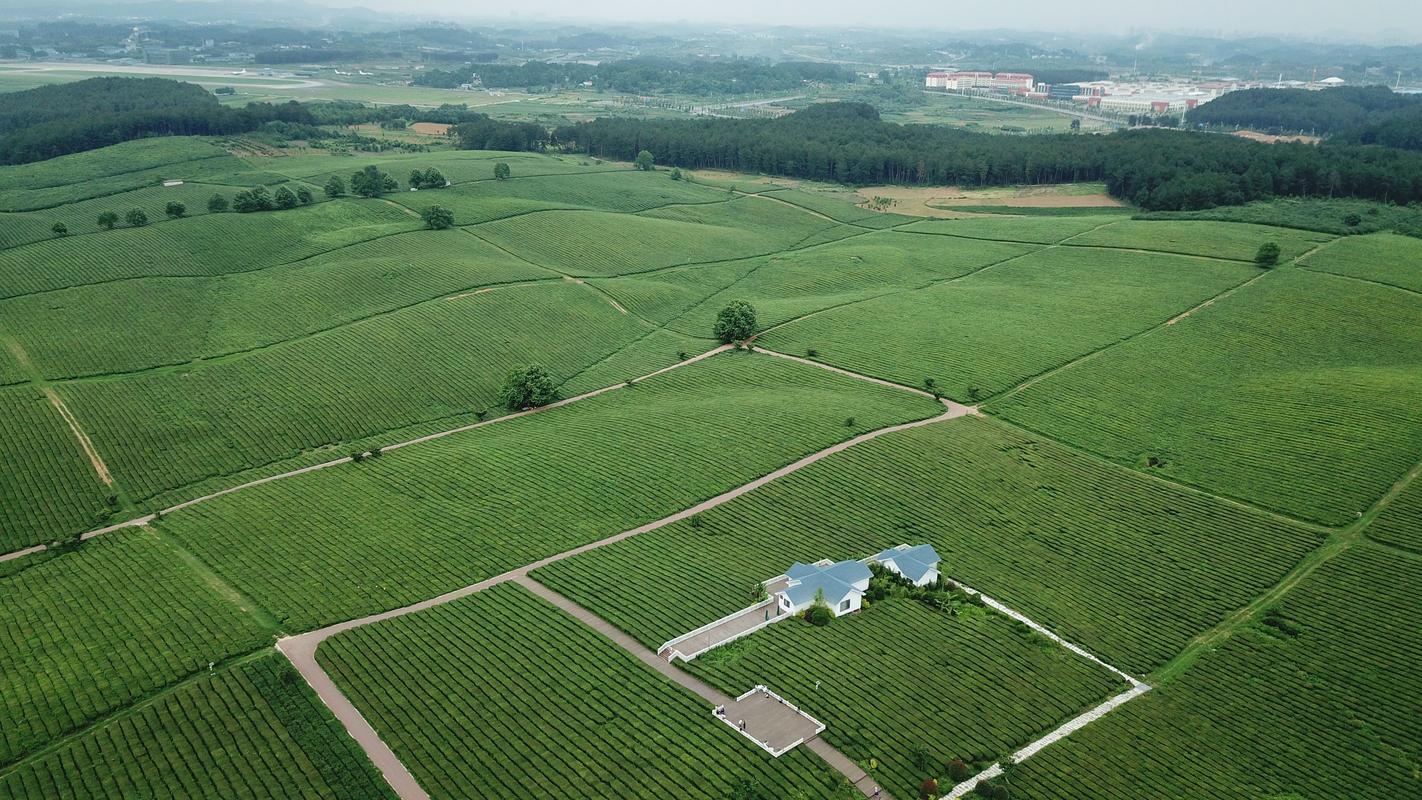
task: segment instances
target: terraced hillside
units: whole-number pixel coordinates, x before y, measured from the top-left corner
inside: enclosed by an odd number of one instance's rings
[[[1413,239],[1393,235],[1335,236],[1232,222],[1126,219],[1127,212],[919,219],[850,205],[845,193],[722,176],[689,180],[574,155],[464,151],[239,157],[214,140],[171,136],[0,170],[0,760],[0,798],[682,796],[744,800],[918,796],[926,777],[951,782],[983,768],[1014,797],[1408,797],[1422,794],[1414,640],[1422,505],[1422,315]],[[661,643],[758,602],[761,583],[799,560],[858,558],[899,543],[934,545],[944,577],[984,592],[984,604],[885,599],[821,628],[790,619],[683,664],[655,656]],[[777,760],[711,708],[765,683],[828,724]],[[209,213],[206,198],[255,186],[311,188],[312,202],[281,211]],[[506,375],[537,363],[563,400],[527,412],[504,401]],[[382,198],[326,197],[320,187],[369,164],[402,185]],[[723,346],[712,330],[722,309],[740,299],[757,311],[751,348]],[[454,211],[453,229],[426,230],[418,213],[436,202]],[[450,185],[408,192],[406,175],[432,167]],[[1272,270],[1252,261],[1267,240],[1284,252]]]

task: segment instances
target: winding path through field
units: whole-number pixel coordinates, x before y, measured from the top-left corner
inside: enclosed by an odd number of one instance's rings
[[[454,601],[506,582],[514,581],[526,586],[533,583],[528,577],[530,572],[558,561],[681,521],[735,499],[777,479],[798,471],[826,457],[887,434],[928,425],[976,413],[976,408],[945,402],[948,410],[942,415],[886,427],[860,435],[818,451],[754,480],[666,517],[531,563],[484,580],[411,605],[336,624],[279,640],[277,646],[289,659],[335,716],[362,747],[403,800],[425,800],[429,797],[399,759],[354,705],[339,689],[317,662],[316,651],[324,640],[345,631],[421,611]],[[831,763],[852,782],[863,782],[866,776],[851,761],[836,752],[840,759]],[[698,359],[729,349],[726,345],[702,355]],[[641,659],[641,646],[634,644],[638,649],[627,648]],[[822,754],[830,746],[822,744],[813,748]]]

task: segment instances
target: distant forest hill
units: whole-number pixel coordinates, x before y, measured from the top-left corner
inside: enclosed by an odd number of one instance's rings
[[[145,137],[168,135],[229,135],[256,131],[276,125],[287,132],[322,125],[346,125],[370,122],[423,121],[455,124],[463,146],[478,149],[534,150],[546,146],[549,131],[537,125],[495,121],[462,105],[444,105],[434,109],[419,109],[407,105],[372,107],[352,102],[253,104],[240,108],[222,107],[214,95],[197,85],[164,78],[102,77],[6,94],[0,108],[0,164],[28,163]]]
[[[1398,94],[1383,86],[1341,87],[1318,90],[1296,89],[1251,89],[1232,92],[1188,112],[1187,123],[1194,124],[1250,128],[1270,133],[1304,132],[1333,137],[1344,143],[1373,144],[1422,151],[1422,96]]]
[[[854,72],[839,65],[792,61],[772,64],[758,61],[701,59],[684,61],[660,58],[639,58],[598,64],[530,62],[520,65],[479,65],[463,70],[433,70],[422,73],[412,80],[415,85],[439,88],[455,88],[469,82],[472,73],[477,73],[483,85],[492,88],[552,88],[576,86],[590,80],[599,88],[632,93],[668,92],[701,95],[737,95],[798,89],[806,82],[837,84],[851,83],[857,78]]]
[[[554,140],[594,156],[631,161],[643,148],[652,152],[659,163],[690,168],[719,168],[861,185],[892,184],[979,186],[1104,181],[1112,195],[1151,210],[1192,210],[1286,196],[1347,196],[1403,204],[1422,200],[1422,154],[1378,147],[1263,144],[1229,136],[1157,129],[1128,131],[1105,135],[1060,134],[1004,137],[934,125],[901,125],[882,121],[874,107],[857,103],[819,104],[778,119],[652,120],[605,118],[556,129]]]
[[[223,135],[250,131],[269,121],[311,122],[310,114],[297,102],[279,105],[253,104],[240,109],[221,106],[216,97],[197,85],[160,78],[102,77],[5,94],[0,109],[0,164],[26,163],[155,135]]]

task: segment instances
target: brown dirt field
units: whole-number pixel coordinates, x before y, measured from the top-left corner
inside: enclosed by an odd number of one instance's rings
[[[1123,203],[1105,194],[1067,194],[1055,186],[1012,187],[972,190],[955,187],[927,187],[875,186],[858,189],[858,194],[866,204],[875,197],[888,197],[896,202],[886,210],[896,213],[939,218],[956,218],[979,215],[972,212],[954,211],[952,206],[992,206],[1032,208],[1072,208],[1119,207]]]
[[[1290,142],[1300,142],[1310,144],[1316,144],[1322,140],[1318,137],[1302,135],[1271,135],[1248,130],[1234,132],[1233,135],[1242,138],[1265,143]]]
[[[449,124],[425,122],[417,122],[409,125],[409,130],[419,134],[433,136],[442,136],[446,135],[452,126]]]

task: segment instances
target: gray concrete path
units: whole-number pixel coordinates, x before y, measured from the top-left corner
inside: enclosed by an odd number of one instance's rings
[[[85,532],[80,538],[86,540],[126,528],[146,525],[160,515],[165,515],[230,494],[277,481],[349,463],[352,458],[344,456],[338,458],[250,481],[172,505],[154,514],[148,514],[105,527]],[[625,387],[626,383],[619,383],[594,390],[544,406],[457,427],[383,446],[381,452],[387,452],[487,426],[547,411],[580,402]],[[633,379],[635,383],[690,365],[731,349],[733,345],[722,345],[672,365]],[[0,555],[0,563],[48,549],[46,545],[39,544]]]
[[[829,456],[884,435],[950,420],[976,411],[970,407],[956,406],[937,416],[878,429],[825,448],[745,484],[666,517],[534,562],[487,579],[414,604],[335,624],[280,640],[277,646],[291,661],[336,717],[382,771],[403,800],[425,800],[427,796],[374,729],[329,678],[316,660],[316,651],[322,641],[344,631],[417,612],[460,599],[496,585],[513,580],[526,584],[539,585],[527,578],[530,572],[552,563],[684,520],[723,504]],[[847,759],[841,759],[842,770],[857,786],[861,780],[845,770],[856,767]],[[674,667],[648,651],[662,673],[664,669],[680,674]],[[602,630],[611,631],[631,642],[636,642],[599,619]]]

